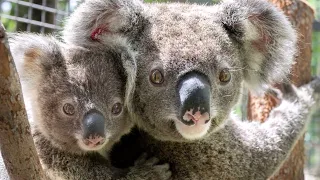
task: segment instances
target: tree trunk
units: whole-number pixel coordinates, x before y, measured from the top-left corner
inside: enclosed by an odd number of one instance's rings
[[[34,179],[41,180],[45,178],[34,144],[31,134],[30,129],[22,96],[20,83],[12,57],[10,53],[6,34],[3,26],[1,23],[0,30],[0,102],[0,145],[2,157],[11,180],[29,180]]]
[[[269,0],[277,6],[282,9],[289,18],[291,22],[296,29],[298,33],[299,37],[298,43],[299,53],[296,59],[297,63],[292,67],[292,73],[290,78],[293,84],[299,86],[304,84],[310,81],[311,77],[311,52],[312,30],[312,24],[314,17],[314,13],[313,9],[309,6],[307,2],[302,0]],[[304,167],[304,137],[305,136],[301,137],[291,153],[288,158],[280,169],[271,179],[286,180],[284,179],[293,180],[304,180],[304,175],[303,171]],[[248,104],[248,119],[252,120],[265,121],[268,115],[271,110],[277,103],[274,97],[267,95],[263,97],[258,97],[249,95]]]

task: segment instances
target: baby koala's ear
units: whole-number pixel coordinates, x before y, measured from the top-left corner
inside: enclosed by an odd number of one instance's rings
[[[59,56],[62,56],[60,50],[59,42],[52,37],[26,33],[14,33],[9,35],[9,43],[11,52],[19,75],[22,85],[26,85],[31,88],[37,88],[41,76],[48,74],[51,70],[54,64],[59,64]]]
[[[297,39],[295,31],[283,12],[272,4],[265,0],[226,0],[220,4],[219,18],[225,30],[232,39],[240,45],[240,54],[244,67],[244,75],[245,83],[250,90],[257,90],[264,84],[279,82],[287,78],[291,68],[295,61],[296,49],[296,43]]]

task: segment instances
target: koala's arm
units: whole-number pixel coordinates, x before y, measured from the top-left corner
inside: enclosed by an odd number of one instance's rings
[[[272,110],[269,117],[265,123],[249,122],[244,122],[231,118],[222,130],[220,135],[227,137],[225,145],[230,148],[228,154],[232,153],[237,154],[239,159],[235,160],[240,170],[239,172],[246,172],[241,175],[246,179],[266,179],[271,176],[281,165],[291,151],[297,141],[305,131],[308,115],[313,102],[311,96],[315,87],[310,87],[315,84],[320,85],[320,79],[318,78],[311,83],[298,89],[291,86],[286,86],[288,90],[292,89],[292,92],[286,92],[280,105]]]

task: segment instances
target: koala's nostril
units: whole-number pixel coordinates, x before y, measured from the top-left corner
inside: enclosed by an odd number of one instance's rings
[[[181,80],[179,83],[178,92],[180,99],[181,112],[180,116],[180,120],[185,124],[190,126],[196,124],[205,124],[209,122],[210,116],[210,96],[211,92],[210,85],[207,79],[202,75],[198,73],[191,73],[181,78]]]
[[[83,120],[83,128],[84,132],[83,137],[85,139],[92,139],[92,137],[98,137],[105,138],[105,119],[104,117],[99,111],[95,110],[90,110],[85,116]]]

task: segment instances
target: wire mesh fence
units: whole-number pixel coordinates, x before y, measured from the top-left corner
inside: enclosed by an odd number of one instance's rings
[[[80,0],[0,0],[0,4],[1,6],[0,11],[1,21],[9,32],[14,31],[25,31],[43,33],[55,32],[56,31],[61,30],[64,20],[72,11],[76,7]]]

